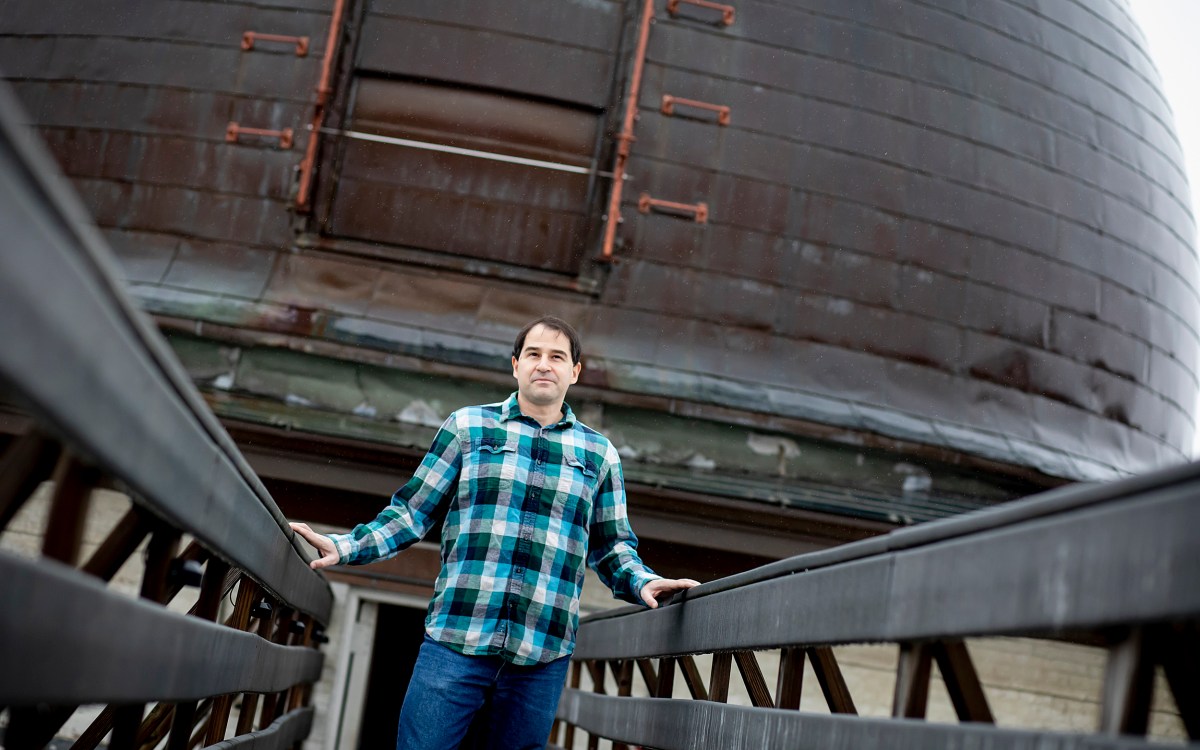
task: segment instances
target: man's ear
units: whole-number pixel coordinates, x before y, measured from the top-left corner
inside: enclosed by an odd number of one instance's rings
[[[513,377],[516,379],[518,375],[517,370],[517,358],[512,356],[511,362],[512,362]]]
[[[581,372],[582,366],[582,362],[576,362],[573,367],[572,374],[571,385],[576,383]]]

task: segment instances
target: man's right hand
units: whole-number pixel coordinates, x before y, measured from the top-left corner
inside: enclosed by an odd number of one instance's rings
[[[289,524],[293,531],[299,535],[315,548],[319,557],[310,563],[310,567],[315,570],[338,564],[340,559],[332,541],[329,537],[315,532],[307,524],[294,522]]]

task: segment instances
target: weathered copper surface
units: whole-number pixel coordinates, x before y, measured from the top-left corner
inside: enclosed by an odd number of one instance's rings
[[[348,4],[318,165],[312,217],[300,222],[289,209],[315,100],[333,0],[254,4],[136,0],[57,11],[30,0],[10,0],[0,21],[0,65],[115,246],[144,305],[161,314],[306,337],[370,357],[381,352],[473,369],[486,379],[502,372],[510,337],[528,316],[551,311],[577,322],[587,345],[583,383],[600,397],[652,397],[674,411],[789,419],[843,443],[884,439],[1060,477],[1101,478],[1178,461],[1192,449],[1199,346],[1195,226],[1171,115],[1128,9],[1110,0],[963,4],[954,0],[738,2],[731,26],[714,9],[682,4],[674,16],[659,5],[651,28],[612,266],[598,263],[610,179],[350,141],[337,131],[402,132],[421,140],[609,170],[636,46],[638,2],[459,2],[364,0]],[[230,121],[295,131],[295,149],[222,142]],[[310,37],[313,49],[303,58],[286,44],[240,49],[247,28]],[[641,195],[708,208],[707,223],[636,208]],[[660,111],[664,95],[730,107],[728,126],[699,110]]]

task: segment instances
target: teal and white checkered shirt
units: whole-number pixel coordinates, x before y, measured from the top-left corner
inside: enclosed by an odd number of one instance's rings
[[[446,514],[441,545],[443,562],[428,611],[426,629],[431,638],[466,655],[497,655],[516,665],[543,664],[573,652],[585,559],[617,598],[639,604],[642,585],[658,577],[641,561],[627,515],[621,466],[617,451],[604,436],[579,422],[566,404],[562,421],[545,428],[520,412],[515,392],[505,402],[459,409],[444,422],[416,473],[373,522],[355,527],[349,534],[331,536],[343,564],[364,564],[393,556],[425,536],[444,508]]]

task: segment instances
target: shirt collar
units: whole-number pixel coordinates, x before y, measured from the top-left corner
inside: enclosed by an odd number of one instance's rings
[[[504,422],[522,415],[518,400],[518,393],[514,391],[503,403],[501,409],[501,421]],[[576,419],[572,410],[568,404],[564,401],[563,406],[563,417],[554,427],[562,427],[567,428],[572,427],[576,424]]]

